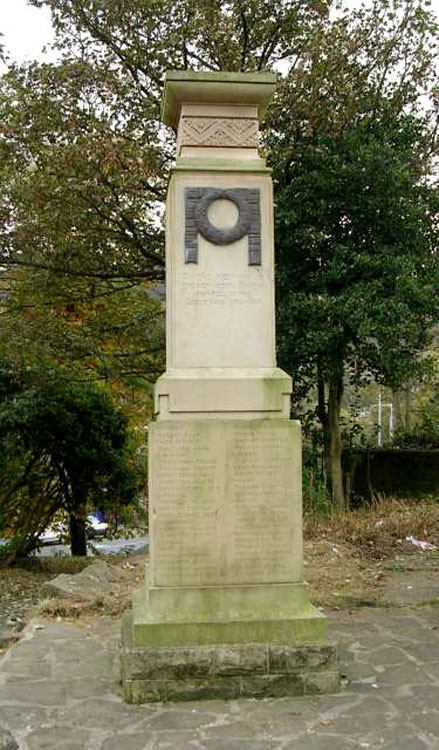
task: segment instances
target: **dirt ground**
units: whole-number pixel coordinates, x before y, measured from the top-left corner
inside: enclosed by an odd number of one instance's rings
[[[439,570],[439,502],[429,500],[413,502],[387,500],[370,508],[327,517],[306,517],[304,524],[304,577],[309,583],[311,601],[325,610],[388,606],[405,600],[410,603],[411,586],[404,593],[398,590],[398,574],[407,571],[426,570],[435,576]],[[18,630],[30,614],[38,614],[56,618],[117,617],[130,605],[132,591],[143,579],[146,556],[107,560],[108,564],[121,567],[126,574],[112,586],[111,592],[105,595],[89,593],[67,598],[48,598],[44,584],[59,573],[76,573],[92,561],[67,558],[43,558],[26,563],[24,567],[0,570],[0,619],[16,622]],[[427,541],[434,547],[430,550],[423,551],[405,537]],[[438,600],[429,604],[439,604]]]

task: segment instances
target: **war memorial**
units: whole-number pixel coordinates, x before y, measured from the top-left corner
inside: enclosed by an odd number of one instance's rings
[[[310,603],[302,571],[301,440],[299,423],[290,419],[291,377],[275,366],[273,202],[270,171],[258,151],[258,128],[276,87],[273,73],[258,74],[169,72],[166,79],[162,121],[177,133],[177,157],[168,188],[166,225],[167,311],[167,369],[156,385],[156,421],[149,427],[149,493],[150,559],[142,587],[134,593],[132,609],[124,614],[122,632],[122,669],[125,700],[134,703],[196,699],[297,695],[336,691],[339,679],[335,647],[326,637],[326,617]]]

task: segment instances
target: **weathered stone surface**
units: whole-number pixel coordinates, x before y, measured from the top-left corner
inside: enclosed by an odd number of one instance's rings
[[[249,675],[267,674],[268,670],[268,648],[267,644],[246,644],[244,645],[230,645],[218,646],[213,649],[213,673],[220,676],[233,675]]]
[[[270,674],[296,672],[304,670],[335,668],[337,662],[335,644],[305,644],[298,646],[270,644],[269,649],[269,670]]]
[[[213,666],[213,647],[202,647],[190,648],[171,649],[167,648],[133,649],[134,650],[124,649],[122,655],[123,672],[132,679],[138,678],[145,679],[179,679],[189,677],[206,677],[211,674]]]
[[[274,647],[266,643],[222,644],[189,648],[153,648],[137,649],[124,645],[122,649],[122,664],[125,695],[127,701],[135,703],[175,700],[195,700],[201,698],[249,696],[258,697],[337,691],[339,687],[339,678],[333,644]],[[125,623],[130,619],[125,615]],[[230,679],[230,688],[226,686]]]
[[[168,701],[207,700],[214,698],[234,699],[242,695],[241,677],[230,676],[228,677],[214,677],[203,679],[190,678],[179,680],[124,680],[124,696],[127,702],[137,704]]]
[[[227,700],[246,697],[259,698],[304,695],[307,690],[306,677],[301,674],[277,675],[263,675],[243,676],[234,675],[216,676],[205,679],[159,680],[124,680],[124,696],[127,702],[135,704],[150,703],[169,701],[179,701],[210,700],[219,697]],[[330,673],[324,681],[324,674],[320,675],[320,682],[313,679],[310,683],[309,693],[319,693],[331,690],[338,689],[338,673]]]
[[[22,659],[12,657],[2,665],[2,673],[6,675],[7,674],[12,676],[33,678],[35,675],[35,663],[28,658]],[[50,664],[46,661],[40,661],[38,669],[38,677],[49,677],[52,671]]]
[[[319,694],[338,692],[340,688],[340,673],[334,669],[333,671],[324,671],[320,672],[316,671],[306,673],[305,678],[305,692],[310,695]]]
[[[4,683],[6,690],[5,702],[8,704],[25,704],[45,706],[60,706],[66,704],[67,686],[65,682],[57,680],[51,680],[48,684],[43,678],[39,679],[24,679],[14,676],[8,676]],[[35,674],[38,674],[38,662],[36,665]]]
[[[246,677],[242,678],[241,692],[241,696],[245,697],[262,698],[285,696],[296,696],[303,695],[305,691],[305,684],[303,676],[299,674],[290,674],[288,675],[269,675]]]
[[[0,706],[0,712],[1,720],[9,727],[13,728],[13,733],[18,735],[23,732],[29,732],[42,726],[50,724],[49,718],[52,710],[48,707],[43,707],[34,705],[32,706],[25,703],[18,703],[15,705],[5,705],[2,699]],[[4,692],[1,691],[0,696]]]
[[[271,745],[269,741],[260,740],[252,738],[253,739],[238,738],[240,739],[232,738],[220,739],[209,741],[209,750],[271,750]]]
[[[0,727],[0,750],[18,750],[19,746],[10,732]]]
[[[57,576],[51,581],[47,582],[45,586],[46,591],[49,596],[68,597],[80,593],[101,594],[104,592],[111,590],[111,584],[117,580],[127,579],[127,573],[120,568],[102,561],[97,561],[88,566],[82,571],[76,574],[61,574]]]
[[[195,730],[205,726],[210,726],[216,722],[218,712],[213,704],[213,700],[206,704],[206,710],[201,717],[198,714],[197,708],[188,709],[185,703],[184,707],[180,707],[181,703],[178,707],[166,708],[159,712],[148,721],[148,727],[156,732],[161,731],[168,731]],[[199,703],[193,704],[198,707]]]
[[[73,729],[68,726],[59,726],[55,727],[47,727],[34,731],[26,737],[27,747],[31,750],[84,750],[90,739],[90,734],[81,730]]]
[[[146,708],[144,713],[139,709],[133,708],[129,713],[124,710],[124,707],[114,694],[111,697],[87,699],[84,703],[77,702],[67,710],[65,709],[58,711],[59,718],[62,722],[71,726],[92,729],[98,724],[107,728],[108,731],[117,731],[136,723],[148,716],[148,709]]]
[[[105,740],[102,746],[101,750],[145,750],[145,748],[150,747],[151,739],[152,735],[150,731],[145,731],[147,732],[133,734],[129,733],[119,734]]]
[[[172,609],[171,593],[183,597],[187,587],[199,588],[204,597],[196,597],[196,590],[192,594],[191,622],[227,619],[279,619],[287,615],[289,596],[273,584],[300,584],[302,579],[301,486],[300,424],[289,420],[208,420],[162,421],[149,425],[150,499],[154,511],[150,520],[151,547],[149,608],[153,619],[156,612],[156,589],[169,589],[167,605],[157,611],[158,620],[185,620],[186,611],[178,612],[178,598]],[[261,597],[256,587],[253,599],[232,601],[234,587],[271,584],[282,602],[270,601],[270,592],[264,589]],[[210,587],[232,587],[223,592],[224,602],[215,601],[211,612],[208,608]]]

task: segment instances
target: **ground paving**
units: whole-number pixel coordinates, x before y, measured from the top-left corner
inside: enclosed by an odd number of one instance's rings
[[[30,621],[19,642],[10,648],[0,663],[0,750],[93,750],[351,750],[356,749],[439,750],[439,607],[434,605],[437,600],[437,582],[430,578],[422,590],[423,605],[413,601],[400,606],[343,610],[329,614],[331,637],[339,643],[340,669],[345,676],[343,689],[336,695],[259,700],[211,701],[179,704],[131,706],[122,701],[119,682],[119,624],[113,620],[101,619],[80,623],[39,619]]]

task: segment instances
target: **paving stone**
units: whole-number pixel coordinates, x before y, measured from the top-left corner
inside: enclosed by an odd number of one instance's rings
[[[299,739],[294,739],[292,742],[282,746],[282,750],[359,750],[360,745],[348,738],[343,738],[342,736],[332,737],[326,734],[320,736],[316,736],[312,733],[308,733],[307,735]]]
[[[394,684],[423,685],[435,682],[434,677],[430,676],[425,666],[420,664],[412,663],[401,665],[385,666],[383,672],[377,676],[377,684]]]
[[[33,633],[34,641],[40,641],[46,639],[52,643],[57,640],[69,642],[76,640],[83,641],[85,636],[87,636],[87,628],[80,624],[77,625],[67,621],[62,620],[58,621],[39,619],[33,618],[25,629],[25,634],[29,635]]]
[[[87,660],[99,658],[108,654],[107,650],[103,648],[100,644],[93,639],[89,637],[76,642],[74,649],[69,648],[66,642],[59,640],[49,647],[56,659],[60,663],[64,664],[75,663],[79,661],[84,664]]]
[[[236,738],[231,737],[212,741],[210,739],[206,747],[210,750],[271,750],[273,746],[269,740],[264,740]]]
[[[30,733],[26,738],[26,744],[29,750],[85,750],[91,738],[91,734],[82,730],[74,729],[68,726],[58,726],[55,728],[42,728]]]
[[[215,723],[215,714],[204,710],[201,716],[198,709],[186,710],[174,709],[170,710],[165,710],[150,718],[148,722],[148,726],[155,731],[160,730],[176,730],[200,728],[207,724]]]
[[[134,726],[147,718],[151,711],[148,707],[142,709],[124,704],[121,700],[118,702],[113,696],[112,699],[104,698],[99,699],[95,698],[77,702],[73,705],[58,712],[59,720],[72,726],[80,726],[93,729],[100,727],[106,731],[119,730],[130,726]]]
[[[118,691],[118,684],[113,680],[109,678],[94,678],[86,681],[79,678],[76,678],[68,681],[68,696],[70,700],[75,699],[83,700],[85,698],[100,698],[107,697],[113,700]]]
[[[387,666],[405,664],[409,661],[411,664],[410,654],[400,647],[390,646],[384,644],[377,647],[370,653],[369,658],[374,665],[377,664]]]
[[[13,645],[3,658],[5,660],[9,660],[11,658],[17,657],[23,660],[27,660],[31,659],[34,663],[45,662],[47,657],[48,651],[50,651],[50,642],[39,640],[33,638],[28,640],[23,640]]]
[[[145,750],[207,750],[207,746],[199,742],[193,736],[190,732],[170,731],[160,733],[154,738],[151,745],[146,747]]]
[[[67,687],[64,682],[53,680],[35,680],[21,679],[18,677],[13,676],[8,677],[0,692],[0,707],[2,703],[26,705],[26,704],[46,706],[57,706],[66,704]],[[38,663],[35,664],[36,673],[38,669]]]
[[[256,741],[265,738],[265,729],[257,722],[248,722],[244,716],[241,721],[230,722],[217,726],[206,728],[200,732],[200,736],[203,742],[209,747],[216,741],[228,739],[247,741],[252,740]]]
[[[131,734],[127,733],[114,735],[114,736],[105,740],[102,745],[101,750],[149,750],[153,745],[153,739],[150,731],[137,734]]]
[[[1,667],[1,672],[4,674],[26,677],[34,677],[36,672],[35,662],[31,659],[10,658],[4,660]],[[51,675],[51,666],[48,662],[40,661],[38,665],[38,677],[40,678],[44,677],[49,678]]]
[[[383,728],[365,740],[365,742],[369,742],[370,750],[374,750],[379,747],[385,750],[435,750],[439,745],[437,740],[430,742],[429,739],[420,737],[418,732],[408,725],[401,721],[398,727],[392,727],[391,729]]]
[[[203,714],[206,713],[217,716],[222,715],[224,716],[230,714],[230,712],[234,713],[239,712],[241,704],[245,704],[249,701],[243,699],[231,701],[230,700],[212,699],[209,700],[203,701],[202,705],[203,707]],[[200,711],[200,701],[184,701],[184,711]],[[180,711],[182,707],[180,703],[177,707]]]
[[[38,706],[25,706],[21,705],[15,706],[6,706],[2,705],[0,708],[0,715],[2,722],[7,726],[13,728],[14,732],[19,733],[23,731],[28,731],[39,728],[43,725],[49,725],[51,721],[51,713],[52,709],[43,708]]]
[[[415,726],[423,732],[427,732],[433,739],[433,736],[439,748],[439,710],[423,708],[424,709],[409,713],[408,718],[411,724]]]
[[[132,706],[122,702],[117,681],[119,623],[103,618],[95,621],[92,628],[64,622],[39,621],[44,630],[35,630],[35,623],[26,628],[23,639],[0,660],[0,720],[26,750],[126,750],[364,750],[434,750],[439,747],[439,637],[437,608],[418,607],[414,610],[385,609],[330,612],[330,626],[333,639],[340,644],[340,660],[350,682],[342,692],[333,695],[278,698],[193,701],[187,703]]]
[[[104,677],[112,677],[113,673],[113,655],[105,652],[97,655],[93,654],[83,658],[72,659],[65,661],[58,658],[53,669],[53,675],[55,678],[72,679],[79,677],[85,681],[87,679],[92,679],[97,675]]]

